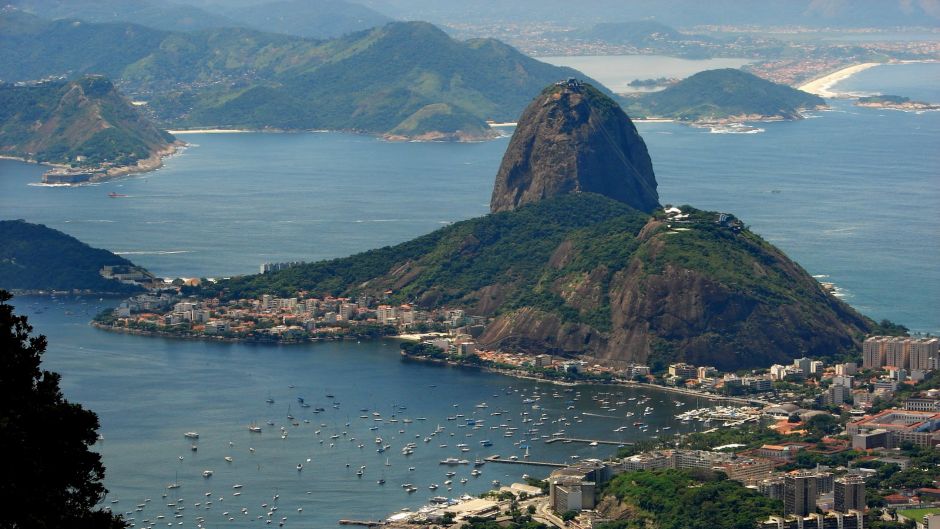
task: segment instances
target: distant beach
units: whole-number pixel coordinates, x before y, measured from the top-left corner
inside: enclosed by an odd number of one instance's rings
[[[841,97],[843,94],[831,90],[834,85],[860,72],[881,64],[883,63],[862,63],[843,68],[797,87],[803,91],[827,98]]]
[[[174,135],[191,134],[227,134],[244,133],[255,132],[255,131],[244,129],[187,129],[183,130],[168,130],[167,132]]]

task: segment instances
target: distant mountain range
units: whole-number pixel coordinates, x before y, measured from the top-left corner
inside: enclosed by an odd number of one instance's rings
[[[645,144],[615,102],[586,84],[562,83],[545,88],[525,110],[504,157],[494,189],[491,215],[459,222],[413,240],[340,259],[312,263],[269,274],[238,277],[203,286],[202,295],[236,298],[275,294],[289,297],[302,290],[318,295],[371,296],[426,309],[460,308],[489,320],[478,340],[484,346],[528,353],[551,353],[619,366],[631,362],[648,363],[661,370],[670,362],[682,360],[729,370],[788,362],[798,356],[823,357],[857,352],[859,340],[874,324],[826,291],[813,277],[779,250],[748,229],[731,214],[698,210],[690,206],[665,209],[659,206],[655,180]]]
[[[825,100],[818,96],[766,80],[738,69],[720,69],[699,72],[661,91],[622,98],[627,112],[634,118],[648,117],[669,118],[685,121],[704,121],[746,117],[750,119],[800,119],[800,111],[825,106]]]
[[[158,165],[160,155],[172,151],[175,138],[157,127],[141,114],[119,93],[108,79],[100,76],[89,76],[73,81],[54,81],[28,86],[0,85],[0,154],[16,156],[38,161],[82,167],[128,166],[149,158],[155,158]]]
[[[230,27],[241,27],[276,33],[317,38],[331,38],[389,23],[391,18],[359,4],[342,0],[285,0],[246,2],[169,2],[161,0],[9,0],[6,4],[47,19],[79,19],[89,22],[117,22],[132,23],[158,29],[173,31],[189,31]]]
[[[8,290],[34,291],[41,290],[88,290],[98,293],[134,293],[144,290],[138,286],[103,277],[100,273],[103,267],[108,266],[127,271],[139,269],[131,262],[107,250],[94,248],[66,234],[39,224],[34,224],[19,220],[1,220],[0,225],[0,288]]]
[[[894,28],[900,26],[936,27],[940,21],[940,8],[935,0],[712,0],[704,3],[687,0],[593,0],[575,5],[566,0],[477,0],[473,2],[459,2],[435,0],[360,0],[367,6],[400,19],[420,19],[438,23],[450,21],[477,24],[491,24],[503,22],[552,22],[565,25],[591,25],[601,20],[611,22],[651,18],[669,25],[684,27],[700,25],[733,25],[829,27],[863,27]]]
[[[488,38],[457,42],[433,25],[419,22],[398,22],[325,42],[239,29],[169,32],[128,24],[96,24],[72,20],[46,21],[18,11],[0,14],[0,79],[9,80],[34,79],[52,75],[104,74],[114,79],[132,98],[144,100],[155,117],[169,127],[199,127],[354,130],[414,137],[427,136],[481,137],[489,134],[484,120],[509,121],[520,113],[534,93],[553,80],[584,76],[572,69],[549,65],[523,55],[508,45]]]

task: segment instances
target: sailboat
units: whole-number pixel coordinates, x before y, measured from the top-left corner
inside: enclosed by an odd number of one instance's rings
[[[178,472],[176,472],[175,479],[173,483],[170,484],[165,488],[170,489],[175,489],[180,488],[180,484],[178,480]]]

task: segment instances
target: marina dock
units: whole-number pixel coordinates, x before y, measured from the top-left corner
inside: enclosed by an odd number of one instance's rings
[[[550,444],[558,442],[563,442],[568,443],[572,442],[589,444],[596,443],[599,445],[609,445],[618,446],[622,445],[626,446],[635,444],[631,442],[613,441],[606,440],[584,439],[577,438],[553,437],[544,441],[546,444]]]
[[[525,460],[515,459],[517,460],[507,459],[503,459],[499,457],[490,456],[483,459],[488,463],[494,463],[513,464],[537,466],[551,467],[562,468],[567,466],[566,464],[560,463]]]

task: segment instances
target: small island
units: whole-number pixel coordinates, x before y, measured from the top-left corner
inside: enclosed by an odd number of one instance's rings
[[[162,160],[183,145],[170,134],[158,128],[135,108],[131,102],[118,92],[110,80],[101,76],[87,76],[74,81],[51,81],[32,83],[0,84],[0,108],[4,109],[0,122],[0,156],[53,166],[42,178],[45,184],[68,185],[99,181],[129,174],[154,170],[162,166]]]
[[[871,96],[861,97],[856,101],[855,105],[860,107],[909,111],[940,110],[940,105],[918,101],[914,101],[907,97],[894,95],[879,95],[877,96]]]
[[[631,117],[649,119],[670,119],[691,124],[712,126],[734,124],[753,121],[788,120],[802,119],[804,111],[826,107],[825,102],[821,97],[763,79],[738,69],[719,69],[699,72],[661,91],[651,93],[623,96],[624,108]],[[746,132],[749,130],[734,130],[738,132]]]
[[[628,83],[628,86],[641,89],[657,89],[674,85],[678,83],[681,79],[676,78],[658,77],[660,78],[642,79],[637,78]]]

